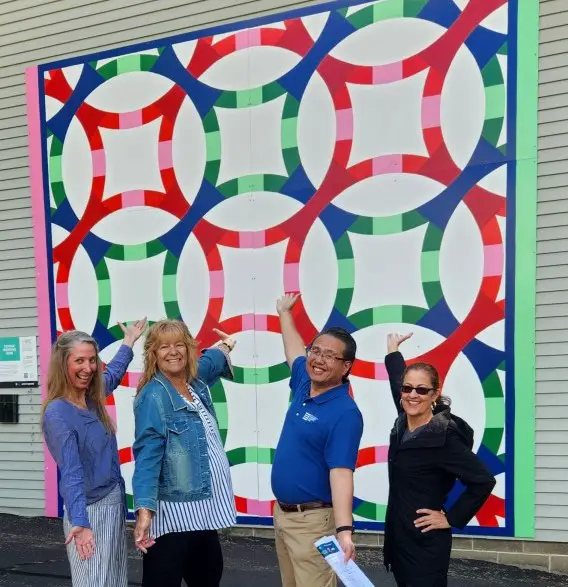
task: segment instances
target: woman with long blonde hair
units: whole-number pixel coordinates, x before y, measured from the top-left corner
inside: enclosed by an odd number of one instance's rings
[[[41,421],[47,446],[58,466],[61,476],[59,487],[65,508],[64,529],[73,587],[127,587],[127,555],[125,537],[124,483],[121,477],[114,424],[105,407],[105,400],[120,383],[133,356],[132,347],[146,328],[147,323],[145,318],[128,327],[120,325],[125,335],[123,343],[115,356],[103,372],[97,344],[93,337],[81,331],[64,332],[53,345],[47,381],[47,397],[42,408]]]
[[[143,553],[143,587],[180,587],[183,578],[189,586],[218,587],[223,572],[223,559],[217,530],[236,524],[236,514],[229,465],[219,433],[217,417],[209,389],[219,377],[233,378],[229,354],[236,342],[223,332],[215,330],[222,340],[216,347],[208,348],[198,357],[198,345],[183,322],[163,319],[149,328],[144,351],[144,370],[135,402],[135,441],[133,447],[135,462],[133,485],[136,515],[135,544]]]

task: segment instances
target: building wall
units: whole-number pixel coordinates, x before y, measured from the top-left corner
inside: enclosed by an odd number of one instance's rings
[[[318,4],[312,1],[228,0],[120,2],[97,0],[84,4],[67,0],[18,0],[0,4],[0,32],[5,50],[0,58],[0,262],[0,336],[37,334],[33,249],[28,171],[24,86],[24,68],[63,57],[116,47],[234,20],[248,18],[286,9]],[[563,492],[568,475],[568,402],[563,385],[568,378],[568,328],[568,232],[564,227],[568,218],[568,167],[563,160],[568,152],[568,81],[568,34],[568,8],[563,0],[541,0],[539,167],[538,267],[537,292],[537,495],[537,540],[568,541],[568,495]],[[38,390],[21,391],[21,423],[16,425],[0,425],[0,511],[24,514],[43,514],[43,449],[37,420],[40,402]]]
[[[537,381],[536,414],[536,524],[537,539],[568,542],[568,400],[566,389],[568,382],[568,58],[568,5],[562,0],[540,0],[539,129],[537,268],[536,377]]]

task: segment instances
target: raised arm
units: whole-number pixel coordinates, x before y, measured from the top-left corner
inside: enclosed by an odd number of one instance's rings
[[[399,352],[399,347],[403,342],[411,337],[412,333],[404,335],[400,335],[396,333],[387,334],[387,354],[385,357],[385,366],[388,376],[393,400],[398,413],[401,413],[402,409],[400,405],[400,391],[402,380],[406,365],[403,355]]]
[[[231,362],[229,354],[233,349],[237,342],[227,334],[217,329],[213,329],[215,333],[219,336],[221,340],[217,345],[208,348],[203,351],[198,363],[198,378],[205,382],[210,387],[221,377],[232,380],[234,376]]]
[[[144,318],[127,327],[119,322],[119,325],[124,334],[124,338],[123,343],[112,360],[108,363],[104,372],[104,379],[105,393],[108,397],[118,387],[124,376],[133,357],[133,346],[140,337],[146,328],[148,319]]]
[[[299,297],[300,294],[286,294],[277,301],[277,311],[280,318],[280,322],[286,360],[290,368],[298,357],[306,355],[304,342],[297,330],[295,324],[292,314],[292,310]]]

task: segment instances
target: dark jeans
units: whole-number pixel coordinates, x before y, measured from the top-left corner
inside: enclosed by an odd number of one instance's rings
[[[207,530],[166,534],[158,538],[155,543],[143,557],[143,574],[142,587],[180,587],[183,578],[188,587],[219,587],[223,571],[223,557],[217,531],[213,530]]]

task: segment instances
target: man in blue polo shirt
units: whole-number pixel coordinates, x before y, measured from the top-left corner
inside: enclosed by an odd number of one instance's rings
[[[304,343],[294,324],[292,309],[299,296],[288,294],[278,300],[277,309],[279,315],[286,359],[291,369],[290,387],[292,392],[292,401],[286,416],[272,467],[272,489],[277,501],[274,508],[274,522],[277,552],[283,587],[332,587],[336,585],[335,575],[315,547],[314,542],[324,536],[336,533],[347,559],[355,557],[352,535],[353,476],[363,427],[362,415],[349,394],[348,375],[355,359],[356,343],[348,332],[340,328],[330,328],[317,335],[306,354]]]

